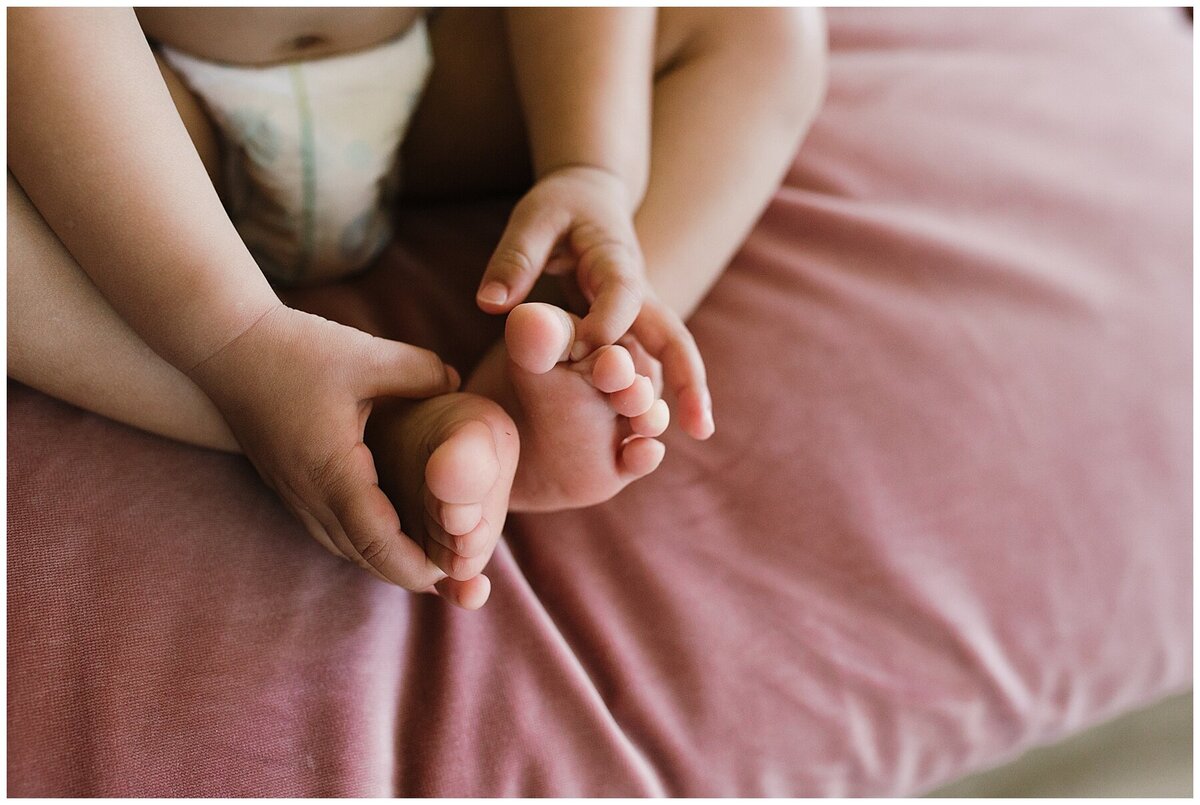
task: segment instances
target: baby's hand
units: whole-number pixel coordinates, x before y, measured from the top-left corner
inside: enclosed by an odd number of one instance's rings
[[[364,428],[375,397],[426,397],[456,390],[459,380],[455,372],[429,351],[372,336],[280,304],[227,346],[188,373],[220,409],[242,448],[265,480],[325,548],[408,590],[425,590],[445,576],[404,533],[392,504],[378,486],[374,461],[363,441]]]
[[[626,186],[614,173],[591,166],[569,166],[548,173],[516,204],[500,242],[487,266],[477,296],[479,307],[489,313],[506,313],[526,298],[541,274],[575,274],[575,286],[587,307],[569,356],[576,361],[632,332],[651,356],[662,362],[665,381],[675,394],[679,409],[677,416],[685,431],[698,440],[709,437],[714,429],[703,361],[691,335],[676,312],[656,298],[647,281]]]
[[[559,169],[542,177],[515,207],[500,242],[487,267],[476,299],[487,312],[506,312],[526,298],[541,273],[564,274],[573,270],[590,309],[579,325],[570,358],[578,361],[602,345],[612,344],[630,329],[641,307],[645,284],[641,253],[634,229],[627,188],[617,176],[599,168],[578,166]]]

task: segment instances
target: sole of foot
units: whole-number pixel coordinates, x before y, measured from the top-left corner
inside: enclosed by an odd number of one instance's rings
[[[516,424],[496,402],[472,393],[445,394],[372,419],[368,426],[368,440],[374,454],[381,487],[397,509],[405,534],[421,545],[432,562],[447,576],[436,584],[436,591],[450,602],[467,609],[479,609],[490,595],[490,581],[481,573],[499,539],[509,507],[509,496],[518,462],[519,440]]]
[[[659,399],[650,378],[637,372],[630,352],[621,346],[604,346],[578,362],[568,360],[577,318],[559,308],[542,303],[525,303],[515,308],[508,316],[504,343],[487,356],[467,383],[468,390],[496,399],[512,416],[521,435],[521,457],[514,480],[510,504],[513,511],[549,511],[593,505],[609,499],[631,482],[654,471],[664,458],[665,447],[656,437],[665,432],[670,416],[665,402]]]

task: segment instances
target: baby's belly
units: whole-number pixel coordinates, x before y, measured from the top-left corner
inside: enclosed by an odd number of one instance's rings
[[[139,8],[136,14],[148,38],[206,60],[242,65],[265,65],[326,57],[368,48],[396,37],[407,30],[427,10],[416,8]]]

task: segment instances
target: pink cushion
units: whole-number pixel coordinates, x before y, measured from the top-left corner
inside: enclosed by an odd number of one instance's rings
[[[831,10],[832,82],[827,103],[784,187],[692,324],[710,365],[719,432],[703,445],[672,434],[663,468],[604,506],[560,515],[515,516],[491,565],[494,601],[474,615],[384,585],[312,544],[241,459],[185,447],[126,428],[9,384],[9,794],[124,795],[910,795],[1191,684],[1191,33],[1178,10]],[[481,317],[457,309],[468,289],[438,288],[449,264],[480,265],[504,218],[501,206],[413,213],[382,270],[345,293],[344,303],[375,307],[383,326],[467,362],[482,346]]]

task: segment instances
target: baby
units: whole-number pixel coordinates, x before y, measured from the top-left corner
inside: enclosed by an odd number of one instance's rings
[[[783,9],[446,9],[433,16],[413,9],[12,9],[9,11],[9,373],[34,387],[134,425],[199,444],[243,450],[265,480],[324,547],[409,590],[433,590],[466,609],[483,605],[490,587],[483,573],[509,510],[550,510],[598,503],[659,466],[669,411],[658,390],[660,370],[684,432],[704,440],[714,428],[703,363],[682,319],[695,308],[764,207],[816,112],[824,87],[824,30],[818,12]],[[476,304],[488,313],[507,314],[505,337],[463,381],[434,354],[285,306],[271,286],[332,281],[367,267],[390,237],[390,206],[399,192],[485,192],[522,186],[525,190],[479,282]],[[527,301],[543,273],[559,277],[561,305]],[[531,165],[533,178],[503,177],[496,165]]]

